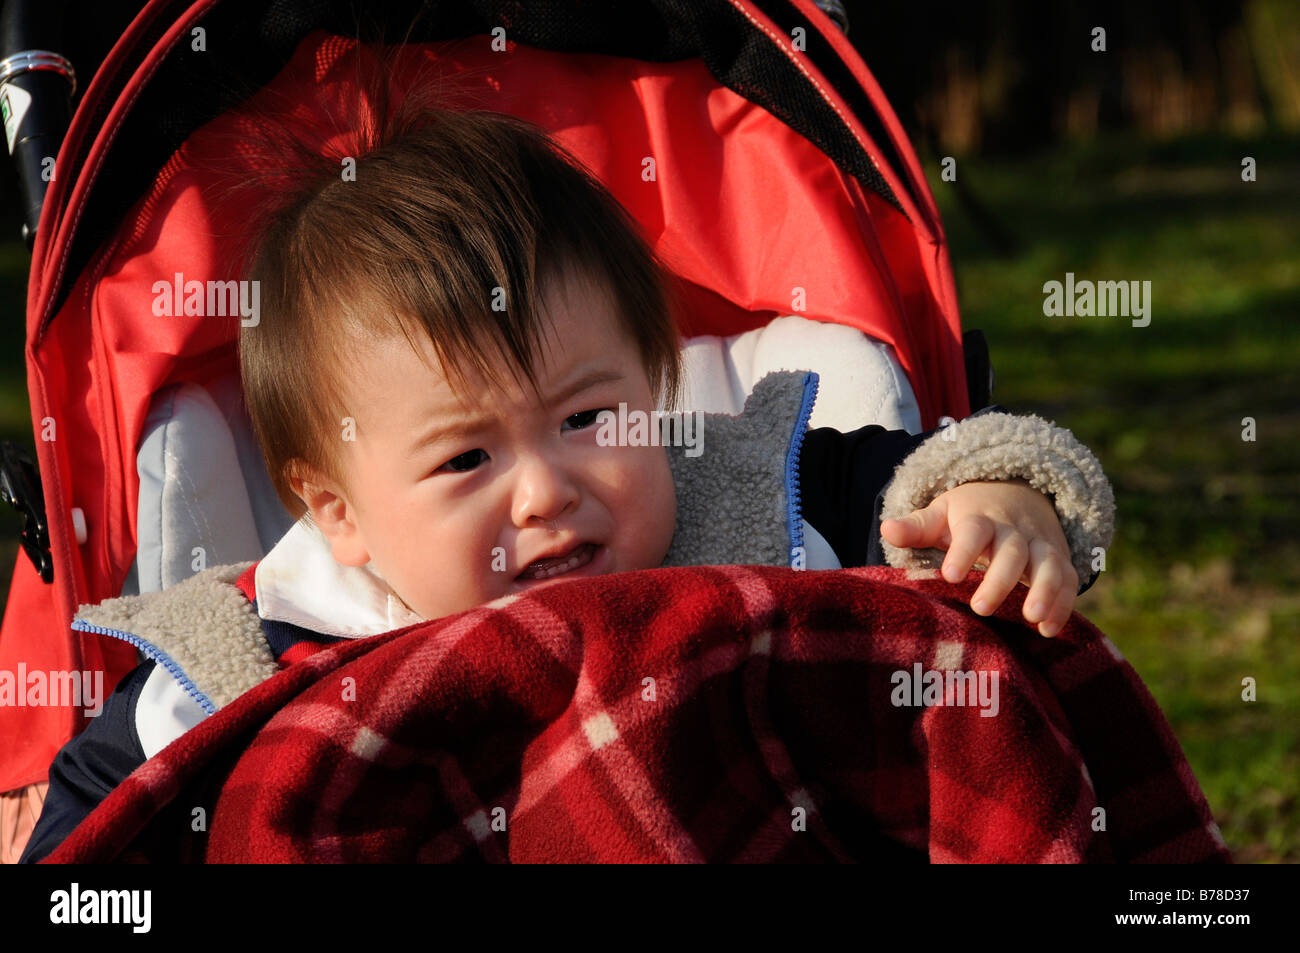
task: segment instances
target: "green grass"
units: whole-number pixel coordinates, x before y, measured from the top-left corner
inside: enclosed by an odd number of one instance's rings
[[[1178,736],[1238,861],[1300,861],[1300,468],[1300,226],[1300,140],[1279,138],[1253,141],[1191,140],[1157,145],[1120,140],[1023,159],[958,158],[958,175],[1020,244],[1016,254],[1001,258],[965,214],[952,185],[931,177],[949,236],[965,328],[980,327],[988,337],[997,380],[993,399],[1015,411],[1038,413],[1072,430],[1100,456],[1117,494],[1117,531],[1104,574],[1077,607],[1112,638],[1147,683]],[[1045,317],[1043,284],[1069,271],[1078,279],[1151,281],[1151,323],[1140,329],[1124,317]],[[1241,182],[1241,157],[1257,158],[1258,181]],[[1242,701],[1242,679],[1256,679],[1257,701]],[[1256,441],[1242,440],[1244,417],[1255,418]]]

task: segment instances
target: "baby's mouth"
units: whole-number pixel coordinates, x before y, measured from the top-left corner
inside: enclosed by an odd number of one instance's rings
[[[517,581],[544,580],[581,568],[591,562],[599,548],[594,544],[582,543],[565,556],[536,560],[517,577]]]

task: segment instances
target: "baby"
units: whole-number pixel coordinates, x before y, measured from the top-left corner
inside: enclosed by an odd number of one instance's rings
[[[256,610],[269,651],[256,678],[301,656],[302,647],[389,630],[576,578],[660,567],[680,543],[682,478],[661,443],[610,445],[599,437],[602,412],[651,414],[677,405],[681,371],[673,296],[664,271],[621,206],[541,131],[504,115],[439,113],[400,118],[357,159],[355,179],[312,177],[267,222],[251,257],[251,277],[261,284],[262,321],[241,331],[240,363],[247,406],[276,492],[298,522],[256,568]],[[775,472],[784,472],[786,449],[796,447],[806,531],[834,554],[829,565],[924,564],[924,550],[945,550],[944,578],[959,581],[978,560],[989,566],[971,607],[988,615],[1021,580],[1029,586],[1024,617],[1050,637],[1069,619],[1093,542],[1110,543],[1079,511],[1109,519],[1109,488],[1090,454],[1066,432],[988,408],[957,425],[995,451],[986,467],[971,442],[869,427],[845,435],[827,428],[781,433],[782,420],[755,419],[777,425]],[[198,675],[165,647],[121,681],[99,717],[55,756],[45,807],[24,855],[26,862],[46,856],[120,779],[215,709]],[[1021,478],[995,479],[981,473],[1044,475],[1048,445],[1092,477],[1058,480],[1053,500]],[[718,559],[747,560],[724,534]],[[136,598],[160,604],[189,583]],[[706,434],[702,457],[726,451]],[[744,518],[731,527],[736,541],[752,528]]]
[[[661,446],[602,447],[596,437],[601,410],[651,411],[677,402],[679,345],[660,268],[615,199],[564,158],[544,135],[507,116],[445,113],[359,160],[355,182],[334,181],[308,193],[267,231],[253,269],[268,319],[242,333],[241,362],[247,402],[278,494],[291,513],[315,524],[341,566],[367,567],[390,588],[412,619],[436,619],[509,594],[579,577],[658,567],[674,539],[675,495],[667,455]],[[1046,636],[1058,632],[1072,611],[1080,580],[1052,501],[1022,480],[968,482],[941,493],[927,507],[879,526],[885,542],[895,547],[947,549],[944,576],[956,582],[981,558],[990,568],[971,605],[988,615],[1022,579],[1031,587],[1024,616]]]

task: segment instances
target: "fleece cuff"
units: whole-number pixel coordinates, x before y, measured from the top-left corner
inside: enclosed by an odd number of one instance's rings
[[[900,519],[926,506],[941,493],[963,483],[1021,478],[1049,497],[1057,511],[1081,585],[1091,579],[1095,547],[1108,548],[1113,538],[1115,505],[1113,491],[1097,458],[1068,431],[1035,416],[988,413],[952,424],[927,439],[899,464],[884,496],[881,519]],[[889,565],[901,568],[939,568],[945,554],[939,549],[899,549],[882,538],[882,548]]]

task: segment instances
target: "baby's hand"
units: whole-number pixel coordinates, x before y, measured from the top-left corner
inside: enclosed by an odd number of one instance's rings
[[[949,582],[961,581],[977,560],[988,567],[984,580],[973,595],[970,607],[981,616],[993,613],[1019,581],[1031,588],[1024,604],[1024,617],[1045,636],[1054,636],[1071,616],[1080,582],[1060,523],[1050,499],[1021,480],[964,483],[939,495],[925,509],[917,510],[900,520],[883,520],[880,532],[890,544],[902,548],[936,548],[948,550],[941,573]]]

